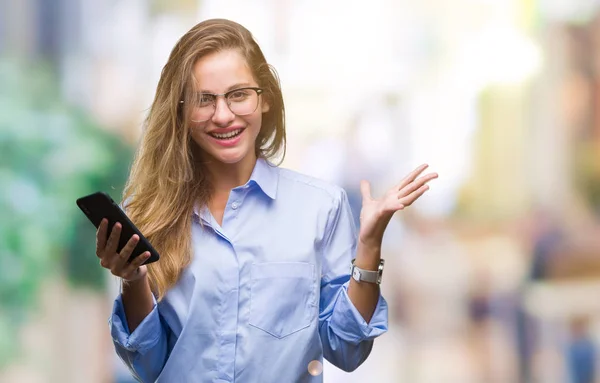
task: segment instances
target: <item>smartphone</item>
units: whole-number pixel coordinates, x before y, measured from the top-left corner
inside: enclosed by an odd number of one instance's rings
[[[122,227],[117,252],[120,252],[129,240],[134,234],[138,234],[139,240],[130,257],[129,262],[146,251],[150,251],[150,256],[143,264],[148,264],[158,261],[160,257],[158,253],[138,229],[130,220],[118,204],[114,202],[108,194],[103,192],[98,192],[79,198],[76,201],[78,206],[96,228],[98,228],[103,218],[108,220],[107,238],[109,236],[115,223],[119,222]]]

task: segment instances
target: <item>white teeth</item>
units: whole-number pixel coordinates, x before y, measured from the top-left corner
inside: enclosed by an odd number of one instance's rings
[[[226,133],[221,134],[213,132],[211,133],[210,134],[215,137],[220,139],[224,139],[231,138],[241,133],[242,129],[239,129]]]

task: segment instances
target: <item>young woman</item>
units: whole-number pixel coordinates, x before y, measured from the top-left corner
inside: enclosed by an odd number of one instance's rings
[[[106,219],[97,231],[97,254],[103,267],[122,279],[122,293],[116,299],[110,325],[116,351],[139,381],[149,382],[322,382],[318,367],[324,358],[343,370],[353,371],[369,356],[375,338],[387,330],[387,306],[379,291],[383,263],[379,252],[384,231],[394,212],[411,204],[428,189],[426,183],[437,176],[433,173],[420,177],[426,165],[416,169],[380,199],[372,199],[367,181],[361,185],[363,194],[360,233],[356,232],[345,192],[340,188],[272,164],[269,159],[285,152],[284,104],[278,79],[248,30],[229,20],[207,20],[193,27],[175,46],[163,70],[124,194],[124,207],[128,215],[161,254],[161,261],[142,267],[149,254],[142,255],[130,264],[126,262],[138,239],[134,235],[120,253],[115,252],[121,231],[118,223],[109,234]]]

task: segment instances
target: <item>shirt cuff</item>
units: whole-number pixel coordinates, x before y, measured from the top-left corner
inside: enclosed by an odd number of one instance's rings
[[[118,295],[114,303],[112,315],[109,319],[109,326],[113,340],[117,345],[131,352],[136,352],[143,354],[150,349],[159,341],[162,329],[156,301],[154,297],[154,306],[152,310],[142,321],[134,331],[130,334],[122,301],[122,295]]]
[[[388,304],[380,293],[375,310],[369,323],[367,323],[351,301],[347,293],[349,281],[342,286],[330,324],[334,332],[343,339],[349,342],[356,344],[366,340],[372,340],[386,332],[388,329]]]

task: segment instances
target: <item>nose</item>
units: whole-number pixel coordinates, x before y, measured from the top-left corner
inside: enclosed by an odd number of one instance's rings
[[[235,115],[230,109],[225,98],[221,97],[217,97],[215,101],[215,110],[212,119],[213,123],[220,126],[227,126],[235,119]]]

